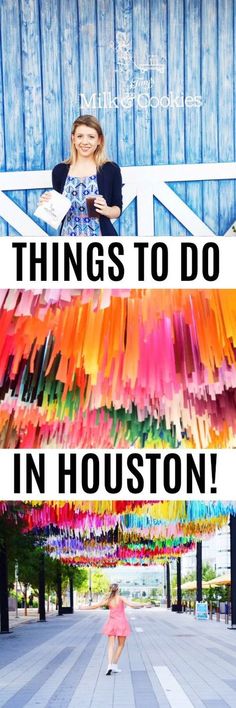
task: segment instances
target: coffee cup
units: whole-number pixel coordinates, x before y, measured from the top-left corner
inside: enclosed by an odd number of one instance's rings
[[[88,196],[87,195],[86,200],[88,215],[91,218],[99,218],[99,213],[97,212],[95,207],[94,204],[95,200],[101,195],[96,195],[92,194]]]

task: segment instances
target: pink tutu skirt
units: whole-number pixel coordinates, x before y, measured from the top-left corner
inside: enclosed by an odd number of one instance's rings
[[[121,599],[116,607],[110,606],[109,617],[102,629],[102,633],[107,636],[126,637],[130,635],[131,629],[129,624],[126,618],[124,604]]]
[[[107,636],[126,637],[130,635],[131,631],[130,626],[127,620],[123,621],[124,622],[119,622],[109,618],[107,622],[105,624],[102,629],[102,633]]]

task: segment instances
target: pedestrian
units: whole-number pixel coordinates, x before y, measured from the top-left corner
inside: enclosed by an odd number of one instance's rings
[[[105,139],[101,126],[96,117],[89,115],[82,115],[74,120],[71,131],[71,153],[69,158],[55,166],[52,171],[52,183],[53,189],[67,197],[71,202],[71,206],[62,223],[60,235],[65,236],[112,236],[117,234],[111,220],[119,218],[122,210],[122,180],[119,166],[108,159],[105,149]],[[40,198],[41,205],[50,198],[50,192],[46,192]],[[90,211],[94,214],[89,216]]]
[[[125,598],[119,595],[119,585],[115,583],[110,586],[109,595],[99,602],[93,604],[79,607],[81,608],[79,609],[94,610],[105,606],[109,608],[109,617],[102,629],[102,633],[108,637],[108,665],[106,675],[110,675],[112,673],[120,673],[121,669],[118,669],[118,661],[125,645],[126,638],[130,635],[131,629],[126,617],[125,610],[125,605],[137,610],[147,605],[129,601]]]

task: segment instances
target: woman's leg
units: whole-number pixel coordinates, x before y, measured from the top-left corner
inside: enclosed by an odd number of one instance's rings
[[[108,669],[109,671],[112,664],[112,661],[114,652],[115,642],[115,636],[108,636]]]
[[[115,664],[116,665],[118,661],[124,647],[126,639],[127,638],[123,636],[117,638],[118,642],[118,646],[116,650],[113,655],[113,664]]]

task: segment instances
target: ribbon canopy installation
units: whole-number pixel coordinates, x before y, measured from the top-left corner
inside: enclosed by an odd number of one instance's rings
[[[169,501],[161,502],[116,502],[112,501],[80,502],[49,502],[21,503],[20,510],[17,503],[0,502],[0,513],[11,519],[15,508],[23,521],[23,532],[34,531],[38,539],[38,543],[51,556],[66,564],[74,566],[90,566],[105,567],[121,565],[150,565],[162,563],[180,556],[195,548],[196,542],[213,533],[227,523],[229,513],[236,515],[236,503],[228,502]]]
[[[190,447],[217,448],[234,446],[236,435],[235,400],[236,396],[236,290],[168,290],[96,291],[84,290],[6,291],[0,290],[0,443],[1,447],[38,448],[42,447],[125,448],[132,446],[157,448]]]

